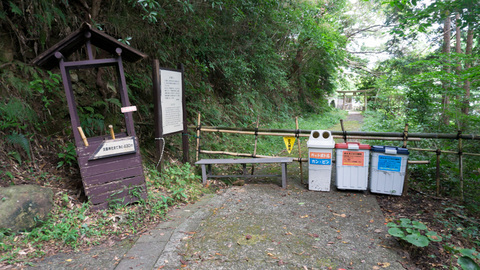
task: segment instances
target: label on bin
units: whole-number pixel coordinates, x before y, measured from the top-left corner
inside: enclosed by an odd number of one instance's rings
[[[309,163],[313,165],[331,165],[331,153],[317,152],[310,152],[310,154]]]
[[[347,166],[364,166],[364,154],[366,153],[359,151],[343,151],[342,165]]]
[[[401,168],[401,163],[402,157],[389,156],[379,155],[378,164],[378,170],[400,172]]]

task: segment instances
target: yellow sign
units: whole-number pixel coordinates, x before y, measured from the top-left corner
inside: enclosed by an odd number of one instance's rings
[[[286,147],[287,150],[289,154],[290,154],[293,148],[295,141],[295,137],[283,137]]]

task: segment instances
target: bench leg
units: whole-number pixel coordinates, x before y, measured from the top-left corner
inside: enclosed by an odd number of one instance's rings
[[[207,179],[206,165],[203,164],[201,165],[202,169],[202,181],[203,185],[206,185]]]
[[[283,163],[281,164],[282,166],[282,188],[287,188],[287,163]]]

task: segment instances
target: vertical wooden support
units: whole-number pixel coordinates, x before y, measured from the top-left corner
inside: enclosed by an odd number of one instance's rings
[[[82,143],[83,141],[78,129],[80,122],[76,107],[76,104],[73,92],[73,88],[72,86],[70,73],[65,66],[65,59],[61,52],[55,52],[55,56],[59,61],[59,67],[61,72],[62,80],[64,86],[69,112],[73,134],[75,139],[76,147],[83,147]]]
[[[200,147],[200,140],[201,122],[201,114],[199,111],[198,115],[197,124],[196,139],[197,143],[196,152],[196,161],[200,160],[199,159]]]
[[[407,162],[405,174],[404,183],[404,191],[401,196],[409,194],[408,193],[409,183],[409,175],[408,166],[408,162]],[[408,133],[408,123],[406,123],[405,126],[403,134],[403,148],[405,148],[407,147]]]
[[[301,143],[299,133],[300,133],[298,121],[298,117],[295,118],[296,128],[296,133],[299,155],[299,160],[301,184],[303,185],[303,169],[302,162],[301,147]]]
[[[365,113],[368,109],[366,108],[368,108],[367,99],[367,91],[365,91],[364,96],[364,107],[365,105],[364,109]]]
[[[343,135],[343,139],[345,143],[347,142],[346,133],[345,128],[344,130],[343,119],[340,119],[340,122]]]
[[[347,95],[343,94],[343,99],[342,110],[345,110],[346,96]]]
[[[253,158],[257,157],[256,156],[257,145],[258,137],[259,120],[259,116],[257,116],[256,126],[255,133],[255,140],[254,145]],[[254,174],[254,164],[252,164],[251,176],[252,175]]]
[[[159,67],[159,60],[154,59],[152,65],[153,92],[154,110],[155,135],[155,144],[158,156],[157,157],[158,161],[157,166],[157,171],[160,172],[162,171],[162,161],[161,163],[162,150],[164,147],[164,140],[160,139],[163,137],[163,127],[161,121],[162,121],[161,116],[162,115],[161,108],[161,95]]]
[[[183,64],[178,64],[177,69],[181,70],[182,78],[181,77],[182,83],[182,100],[183,120],[183,127],[182,138],[183,158],[183,163],[187,163],[189,160],[189,149],[188,128],[187,121],[186,100],[185,90],[184,75],[184,68]]]
[[[114,51],[116,51],[117,55],[116,59],[118,64],[117,67],[117,72],[119,88],[119,93],[121,98],[121,102],[123,107],[127,107],[131,105],[129,101],[126,80],[123,66],[122,57],[121,59],[122,48],[118,48]],[[133,117],[133,113],[131,112],[128,112],[124,113],[126,129],[127,129],[127,135],[130,136],[136,136],[135,129],[134,131]]]
[[[403,134],[404,135],[403,138],[403,148],[407,148],[408,134],[408,128],[409,126],[407,122],[405,125],[405,126]]]
[[[440,196],[440,159],[441,151],[442,150],[438,149],[436,151],[436,196]]]
[[[463,151],[462,139],[461,137],[462,131],[458,131],[458,146],[459,164],[459,174],[460,188],[460,192],[461,200],[464,201],[464,186],[463,167],[463,155],[462,151]]]

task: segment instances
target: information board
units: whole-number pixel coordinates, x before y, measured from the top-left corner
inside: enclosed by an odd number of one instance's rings
[[[165,135],[181,131],[183,131],[183,106],[182,101],[183,91],[182,76],[182,72],[176,71],[166,70],[160,69],[161,100],[162,121],[163,135]]]
[[[401,165],[402,157],[379,155],[378,164],[378,170],[400,172],[401,168]]]

